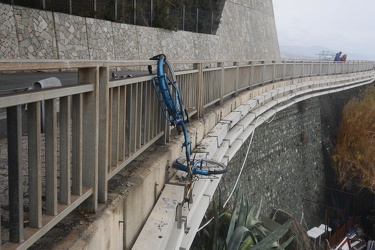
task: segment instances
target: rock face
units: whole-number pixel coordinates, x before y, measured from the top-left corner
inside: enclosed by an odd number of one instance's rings
[[[286,211],[299,221],[303,217],[308,227],[314,227],[324,222],[324,207],[318,204],[327,204],[324,186],[334,187],[337,183],[331,167],[330,155],[333,148],[337,130],[341,117],[343,107],[351,97],[358,95],[364,88],[358,88],[303,101],[279,113],[268,123],[264,123],[255,130],[254,137],[248,140],[228,165],[229,172],[224,175],[220,185],[224,194],[228,196],[235,183],[250,143],[250,151],[238,184],[240,191],[249,201],[250,205],[257,205],[263,196],[263,202],[262,210],[265,215],[273,215],[273,209],[280,209]]]
[[[224,175],[223,180],[226,190],[230,189],[238,174],[243,162],[250,142],[250,149],[239,184],[240,192],[244,194],[251,204],[258,205],[262,196],[264,200],[262,210],[265,215],[271,214],[272,209],[282,209],[290,213],[299,220],[303,214],[306,219],[311,214],[316,215],[317,211],[310,211],[313,206],[306,200],[321,201],[323,192],[324,180],[324,173],[323,158],[321,150],[321,130],[320,107],[319,99],[315,98],[302,102],[276,114],[274,118],[268,123],[264,123],[255,130],[254,138],[248,140],[228,165],[229,173]]]
[[[195,59],[206,60],[271,60],[280,59],[280,55],[272,4],[272,0],[261,1],[235,0],[226,0],[216,35],[211,35],[180,31],[176,32],[162,29],[138,26],[70,15],[54,12],[32,9],[0,3],[0,59],[81,59],[104,60],[145,60],[157,53],[165,53],[173,60],[191,60]]]

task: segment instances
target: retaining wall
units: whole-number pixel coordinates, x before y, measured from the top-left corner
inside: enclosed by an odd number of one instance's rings
[[[180,31],[176,32],[162,29],[130,25],[90,18],[86,18],[59,13],[26,8],[18,6],[13,6],[0,3],[0,59],[68,59],[117,60],[145,60],[158,53],[165,53],[173,60],[209,60],[227,60],[231,59],[240,60],[267,60],[280,59],[279,48],[273,11],[272,0],[263,1],[227,0],[224,7],[220,24],[216,35],[211,35]]]
[[[230,162],[230,166],[234,166],[228,173],[224,175],[220,184],[226,194],[230,192],[238,175],[251,141],[249,154],[239,183],[240,194],[249,200],[249,204],[258,206],[263,197],[262,214],[271,215],[273,209],[281,209],[289,213],[299,220],[303,215],[310,227],[316,226],[320,219],[320,208],[313,205],[309,200],[324,204],[324,192],[325,178],[322,149],[321,115],[319,98],[313,98],[294,105],[278,113],[271,119],[255,129],[254,137],[248,139]]]

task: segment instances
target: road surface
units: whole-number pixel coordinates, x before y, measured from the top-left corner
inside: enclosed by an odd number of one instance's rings
[[[32,86],[36,82],[48,78],[53,77],[57,77],[61,82],[63,86],[73,85],[77,83],[78,76],[78,72],[36,72],[32,73],[26,73],[4,74],[0,74],[0,94],[6,92],[13,90],[19,90],[28,88]],[[120,71],[115,73],[116,75],[126,77],[130,76],[133,77],[148,75],[148,72],[142,71]],[[112,80],[112,71],[110,74],[110,80]]]

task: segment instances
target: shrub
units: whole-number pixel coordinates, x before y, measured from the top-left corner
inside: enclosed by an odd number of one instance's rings
[[[348,184],[354,183],[363,188],[367,188],[375,194],[375,106],[375,87],[371,87],[367,88],[362,98],[352,98],[345,106],[343,112],[343,116],[339,126],[336,145],[332,156],[333,162],[333,167],[337,173],[338,179],[341,183]]]
[[[272,231],[266,228],[263,223],[261,217],[262,199],[259,206],[253,206],[250,208],[249,203],[242,198],[238,206],[237,205],[238,192],[237,192],[232,211],[232,213],[223,211],[222,206],[221,193],[219,188],[219,211],[217,211],[214,198],[213,205],[214,220],[208,225],[206,232],[206,237],[210,239],[205,243],[204,249],[227,249],[234,250],[239,249],[243,250],[248,249],[283,249],[293,241],[294,237],[293,236],[283,243],[279,242],[282,236],[288,231],[292,221],[288,221],[274,230]]]

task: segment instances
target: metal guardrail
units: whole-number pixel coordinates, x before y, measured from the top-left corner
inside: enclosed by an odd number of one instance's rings
[[[25,249],[31,245],[78,206],[89,212],[96,212],[99,203],[104,203],[107,199],[107,181],[126,166],[146,149],[155,143],[165,143],[169,136],[169,129],[163,118],[150,82],[153,76],[146,76],[109,81],[110,68],[121,67],[146,67],[151,61],[114,61],[0,60],[0,71],[44,70],[77,69],[78,78],[77,85],[16,93],[11,93],[0,96],[0,108],[5,108],[7,113],[7,130],[8,156],[1,167],[8,170],[8,180],[2,177],[1,182],[8,181],[9,191],[2,195],[1,203],[9,199],[9,239],[1,239],[8,242],[1,247],[4,249]],[[264,62],[202,61],[175,61],[173,67],[185,69],[175,72],[185,105],[189,110],[190,116],[202,117],[205,108],[218,103],[222,104],[225,99],[241,91],[276,81],[304,77],[334,74],[342,74],[373,70],[374,64],[368,61],[357,61],[341,63],[313,61],[309,62],[277,61]],[[45,133],[41,133],[41,102],[45,104]],[[27,120],[26,136],[22,133],[22,118]],[[57,114],[56,104],[58,98],[60,102],[60,110]],[[26,113],[22,108],[26,103],[28,108]],[[24,221],[30,221],[25,228]],[[21,178],[27,176],[26,182]],[[27,190],[25,198],[23,189]]]

